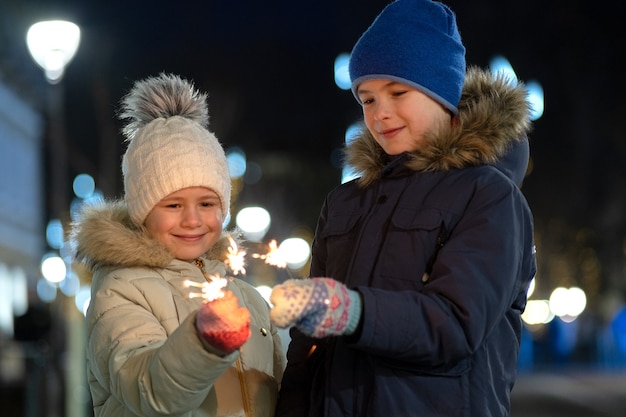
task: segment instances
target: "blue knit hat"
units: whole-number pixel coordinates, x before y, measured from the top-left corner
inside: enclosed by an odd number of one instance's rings
[[[385,8],[362,35],[354,47],[350,58],[349,71],[352,82],[352,91],[358,102],[357,88],[362,82],[372,79],[388,79],[409,85],[428,95],[456,114],[464,81],[466,67],[465,58],[465,49],[458,30],[454,13],[442,3],[430,0],[396,0]]]

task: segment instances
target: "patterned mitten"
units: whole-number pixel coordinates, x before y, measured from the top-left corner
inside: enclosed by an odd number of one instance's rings
[[[339,282],[330,278],[312,278],[310,279],[291,279],[273,288],[270,299],[273,306],[270,313],[270,319],[277,327],[284,328],[294,325],[305,334],[313,337],[320,338],[331,335],[346,335],[354,333],[359,323],[361,316],[361,296],[355,291],[349,289]]]
[[[231,353],[245,343],[250,336],[250,316],[249,311],[245,308],[239,307],[238,300],[234,294],[228,290],[224,290],[224,296],[215,300],[204,302],[202,306],[198,311],[196,319],[196,327],[199,334],[208,344],[221,352],[227,354]]]

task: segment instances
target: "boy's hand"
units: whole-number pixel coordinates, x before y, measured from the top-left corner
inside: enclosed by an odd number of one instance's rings
[[[361,314],[361,297],[356,291],[350,290],[344,285],[330,278],[312,278],[310,279],[292,279],[274,287],[269,300],[273,305],[270,315],[271,321],[277,326],[283,328],[294,325],[304,333],[310,336],[319,338],[331,335],[341,335],[353,333],[357,328]]]

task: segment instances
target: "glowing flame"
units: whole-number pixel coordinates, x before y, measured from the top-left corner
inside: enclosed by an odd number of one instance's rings
[[[227,285],[228,280],[214,275],[210,275],[211,281],[209,282],[200,283],[189,280],[184,281],[184,287],[189,287],[200,288],[200,292],[189,292],[189,298],[194,298],[201,297],[207,301],[211,301],[215,300],[224,296],[223,288]]]
[[[278,248],[276,240],[272,240],[268,246],[268,251],[265,255],[259,254],[252,254],[253,258],[264,260],[266,264],[274,266],[280,268],[284,268],[288,265],[286,261]]]
[[[218,275],[207,275],[204,271],[204,263],[199,259],[196,263],[200,267],[208,282],[200,283],[189,280],[184,281],[184,287],[193,287],[201,290],[198,292],[190,292],[188,297],[193,298],[200,297],[208,301],[214,300],[224,296],[223,288],[227,285],[229,280]],[[226,257],[224,263],[229,268],[233,275],[242,274],[246,274],[245,263],[245,258],[247,254],[246,250],[239,249],[234,239],[228,235],[230,245],[227,250]],[[253,253],[250,255],[254,258],[263,260],[266,264],[280,268],[286,268],[287,263],[279,249],[276,240],[272,240],[267,247],[267,252],[264,254]]]
[[[230,268],[230,269],[234,275],[246,273],[245,266],[245,259],[246,251],[239,249],[238,248],[234,240],[231,236],[227,236],[230,242],[226,256],[225,265]]]

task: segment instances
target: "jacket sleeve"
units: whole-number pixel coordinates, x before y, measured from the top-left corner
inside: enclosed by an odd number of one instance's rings
[[[352,347],[387,359],[431,368],[456,363],[473,354],[496,329],[507,337],[515,337],[514,330],[508,333],[506,329],[518,328],[527,286],[534,273],[534,257],[532,233],[532,218],[526,201],[517,187],[509,181],[485,181],[477,186],[465,209],[464,214],[439,252],[427,283],[417,290],[392,291],[368,286],[356,287],[363,297],[362,331]],[[422,271],[406,271],[420,278]]]
[[[162,322],[169,319],[155,316],[144,295],[145,287],[139,288],[134,283],[142,280],[129,281],[111,275],[106,278],[104,285],[95,290],[88,316],[87,354],[90,370],[101,387],[106,390],[134,414],[147,416],[177,415],[198,408],[207,396],[215,381],[234,361],[238,355],[237,351],[225,357],[220,357],[206,351],[195,329],[195,312],[191,313],[169,336]],[[174,302],[162,296],[163,303]],[[161,284],[150,281],[152,288]],[[169,320],[178,320],[174,316]],[[172,313],[177,310],[172,306]]]

